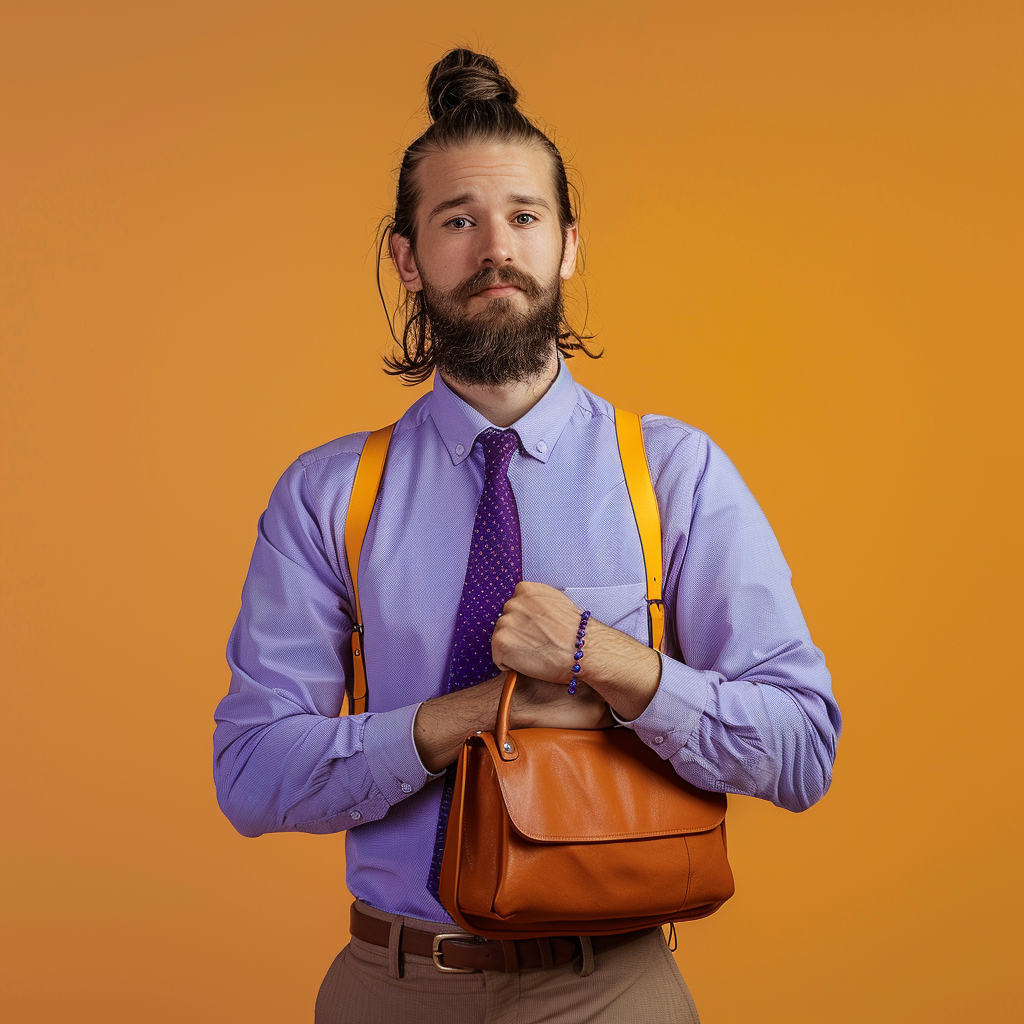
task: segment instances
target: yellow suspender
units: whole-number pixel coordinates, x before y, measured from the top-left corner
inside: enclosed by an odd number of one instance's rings
[[[662,597],[662,564],[660,518],[643,442],[640,416],[616,408],[615,415],[617,439],[627,487],[639,533],[646,568],[649,644],[656,649],[660,648],[664,629],[664,611]],[[352,634],[353,678],[348,689],[348,709],[352,715],[367,711],[368,696],[363,637],[363,622],[358,593],[358,572],[360,552],[382,478],[390,439],[395,423],[371,433],[367,439],[358,465],[350,499],[345,528],[345,547],[354,590],[355,621]]]
[[[664,629],[664,607],[662,597],[662,549],[659,511],[644,447],[640,416],[615,408],[615,420],[617,437],[626,483],[639,533],[646,568],[649,641],[649,646],[660,650]]]
[[[355,622],[352,633],[353,677],[347,689],[349,714],[360,714],[367,710],[368,693],[363,642],[363,622],[358,592],[359,557],[382,477],[391,435],[395,424],[373,431],[367,438],[358,464],[350,499],[345,528],[345,547],[354,589]]]

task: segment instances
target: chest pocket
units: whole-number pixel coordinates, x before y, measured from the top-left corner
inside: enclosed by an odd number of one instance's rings
[[[646,604],[647,594],[645,582],[604,587],[578,587],[564,588],[564,593],[582,610],[589,610],[598,621],[629,635],[645,645],[648,641],[648,628]]]

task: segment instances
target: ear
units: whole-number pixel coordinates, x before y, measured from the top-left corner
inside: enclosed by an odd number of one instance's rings
[[[563,253],[560,269],[560,276],[564,281],[572,277],[575,269],[579,238],[579,229],[577,223],[566,229]]]
[[[393,261],[398,271],[401,281],[408,291],[416,292],[422,289],[422,282],[414,258],[410,241],[407,237],[392,232],[390,239],[390,250]]]

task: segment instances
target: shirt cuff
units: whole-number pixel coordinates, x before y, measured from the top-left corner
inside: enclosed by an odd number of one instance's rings
[[[428,780],[439,776],[427,772],[420,758],[413,739],[413,725],[419,703],[390,711],[371,714],[366,721],[363,737],[363,752],[370,772],[378,788],[391,807],[395,805],[423,787]]]
[[[609,708],[617,723],[634,731],[643,742],[665,759],[669,759],[683,747],[695,729],[705,708],[709,690],[709,684],[703,673],[673,659],[660,654],[662,665],[661,680],[653,698],[645,710],[635,720],[625,720]]]

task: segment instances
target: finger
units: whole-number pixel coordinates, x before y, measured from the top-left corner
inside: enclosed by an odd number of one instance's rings
[[[504,660],[504,645],[500,643],[497,637],[492,634],[491,649],[491,654],[492,660],[499,670],[505,671],[508,667]]]

